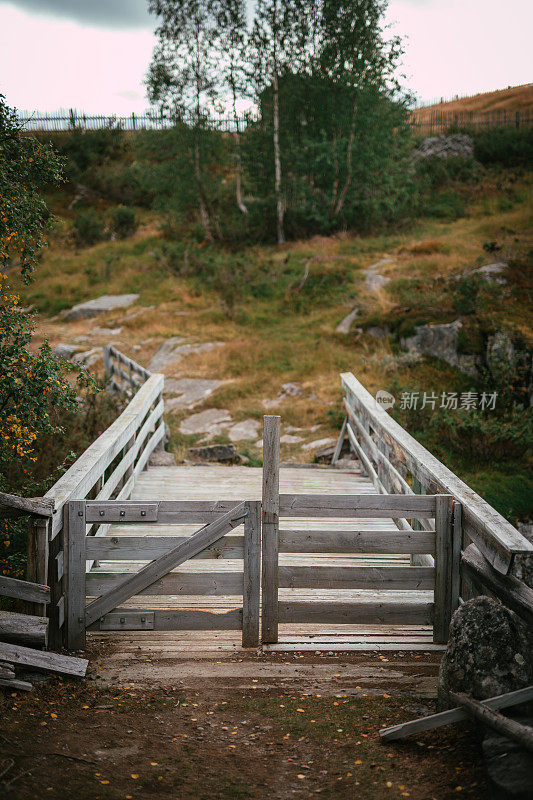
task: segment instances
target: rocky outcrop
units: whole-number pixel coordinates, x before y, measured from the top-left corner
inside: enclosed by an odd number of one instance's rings
[[[474,149],[474,143],[470,136],[463,134],[454,134],[452,135],[443,135],[435,137],[428,137],[423,140],[413,153],[413,159],[418,160],[433,157],[446,158],[450,157],[469,158],[473,157]]]
[[[105,295],[95,299],[77,305],[66,311],[62,312],[61,317],[66,320],[73,321],[94,317],[100,314],[119,308],[125,308],[131,305],[139,298],[139,294],[126,294],[122,295]]]
[[[173,411],[177,409],[192,408],[205,400],[218,388],[223,385],[224,381],[192,378],[170,378],[165,380],[165,395],[180,395],[176,397],[165,398],[165,411]]]
[[[183,345],[183,338],[179,337],[171,337],[161,345],[153,357],[149,365],[148,369],[153,372],[157,372],[162,370],[172,363],[180,361],[185,356],[199,353],[209,351],[222,346],[224,342],[187,343]]]
[[[188,454],[190,459],[197,462],[235,462],[239,459],[236,449],[234,445],[220,444],[222,445],[214,445],[189,448]]]
[[[533,668],[531,647],[526,626],[513,612],[489,597],[481,596],[467,601],[458,608],[452,618],[448,645],[440,665],[438,694],[439,704],[442,708],[450,707],[449,692],[463,692],[481,700],[528,686],[533,680]]]
[[[463,322],[459,320],[455,320],[454,322],[445,324],[437,324],[417,326],[415,334],[413,336],[401,339],[401,344],[412,352],[414,351],[420,354],[428,354],[442,359],[452,365],[457,365],[459,360],[457,350],[458,334]]]

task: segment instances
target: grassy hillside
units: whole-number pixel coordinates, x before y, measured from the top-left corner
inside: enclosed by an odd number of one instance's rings
[[[533,107],[533,83],[530,83],[494,91],[482,93],[467,97],[463,97],[440,103],[436,103],[416,110],[412,113],[418,122],[423,122],[429,120],[434,112],[453,113],[480,112],[511,112]]]
[[[33,284],[21,289],[23,305],[34,304],[39,312],[37,343],[48,337],[52,345],[67,341],[87,351],[109,341],[146,366],[163,341],[177,335],[186,343],[223,342],[214,349],[190,354],[166,369],[167,377],[214,378],[225,382],[194,411],[177,409],[167,414],[172,434],[171,448],[180,460],[201,435],[186,436],[179,430],[182,419],[208,408],[227,409],[233,421],[257,420],[273,409],[282,416],[283,433],[298,436],[302,441],[282,444],[282,460],[312,461],[315,448],[304,450],[305,444],[337,436],[342,419],[339,372],[351,370],[370,391],[391,390],[398,400],[392,414],[434,453],[512,521],[531,515],[530,443],[531,435],[524,373],[497,368],[474,378],[435,357],[418,358],[402,348],[400,338],[411,335],[419,324],[461,321],[460,352],[481,356],[493,334],[504,332],[520,354],[530,347],[531,318],[531,193],[533,175],[521,166],[510,169],[476,163],[428,167],[428,190],[424,213],[407,226],[368,236],[337,235],[293,242],[281,248],[271,246],[223,247],[169,231],[164,213],[138,206],[133,209],[139,226],[134,234],[82,246],[75,233],[76,206],[68,208],[77,191],[72,184],[49,198],[57,220]],[[399,409],[401,392],[498,391],[496,412],[447,411],[440,408],[411,411]],[[128,311],[110,312],[96,319],[65,322],[58,313],[74,304],[102,294],[139,293],[139,302]],[[499,261],[509,262],[505,285],[489,282],[472,273],[474,268]],[[389,281],[376,291],[368,285],[365,269],[383,259],[390,259],[376,270]],[[108,198],[94,194],[88,204],[109,222],[112,208]],[[255,465],[261,461],[258,439],[239,443],[238,448]],[[289,382],[299,383],[304,391],[273,406],[268,402],[279,398],[281,386]],[[360,311],[349,334],[336,333],[336,326],[356,304]],[[212,441],[228,441],[223,429]],[[387,334],[376,339],[376,327]]]

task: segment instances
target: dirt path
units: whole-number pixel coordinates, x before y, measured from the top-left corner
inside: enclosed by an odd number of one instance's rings
[[[66,800],[142,800],[159,797],[180,800],[308,798],[315,795],[327,798],[441,800],[454,797],[482,798],[487,795],[474,738],[468,728],[441,729],[397,744],[382,745],[377,734],[380,727],[432,711],[438,656],[431,654],[380,655],[367,653],[304,655],[231,652],[180,654],[141,647],[138,657],[130,654],[124,641],[95,641],[91,646],[89,679],[81,684],[53,681],[40,685],[32,695],[5,695],[1,701],[3,723],[0,738],[0,789],[7,798]]]

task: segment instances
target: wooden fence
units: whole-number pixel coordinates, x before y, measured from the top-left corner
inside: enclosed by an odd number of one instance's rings
[[[380,494],[448,494],[454,499],[454,525],[459,532],[455,546],[461,550],[460,571],[462,582],[460,592],[462,599],[481,593],[497,597],[533,626],[533,590],[510,573],[515,555],[526,555],[533,559],[533,545],[501,515],[401,427],[375,400],[350,372],[340,376],[345,394],[344,404],[346,416],[334,456],[334,461],[338,458],[344,437],[348,438],[351,447]],[[405,518],[395,522],[402,530],[429,529],[428,520],[420,519],[411,527]],[[413,562],[428,565],[432,563],[431,555],[426,554],[413,557]]]
[[[68,600],[65,588],[65,566],[69,558],[67,538],[63,535],[67,524],[68,501],[88,498],[103,501],[110,499],[122,500],[130,498],[137,476],[146,467],[152,451],[164,440],[163,399],[164,376],[143,371],[144,383],[137,369],[143,369],[123,356],[118,360],[118,352],[109,347],[106,356],[107,367],[113,368],[113,380],[118,386],[125,376],[136,375],[140,377],[130,383],[139,389],[123,412],[100,437],[96,439],[45,495],[45,499],[53,501],[53,513],[50,519],[34,520],[29,534],[27,580],[50,586],[49,621],[49,644],[52,649],[62,646],[65,620],[68,611]],[[104,536],[110,524],[95,522],[87,525],[87,535]]]
[[[105,115],[88,115],[72,111],[68,113],[35,113],[24,115],[19,115],[18,120],[24,131],[29,134],[37,132],[59,132],[77,129],[86,130],[98,130],[106,128],[114,128],[129,132],[144,130],[165,130],[173,127],[173,120],[155,113],[133,114],[127,116]],[[470,127],[474,128],[512,126],[517,128],[530,127],[533,123],[533,108],[524,108],[516,111],[458,112],[421,108],[410,111],[410,124],[425,134],[442,132],[451,127]],[[205,121],[206,127],[223,132],[244,132],[248,124],[260,121],[256,115],[247,115],[234,118],[213,118]]]

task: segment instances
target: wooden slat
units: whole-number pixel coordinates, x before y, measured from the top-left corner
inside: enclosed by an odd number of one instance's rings
[[[378,518],[403,517],[414,518],[435,516],[435,501],[433,496],[399,495],[337,495],[281,494],[280,499],[280,516],[291,517],[323,517],[354,518],[367,517]]]
[[[40,670],[48,671],[60,674],[82,677],[85,675],[88,663],[86,659],[62,655],[55,653],[37,650],[17,645],[0,642],[0,659],[12,663],[16,666],[31,667]]]
[[[433,617],[433,603],[425,601],[416,602],[410,601],[394,601],[388,602],[330,602],[326,601],[318,602],[279,601],[279,619],[281,623],[299,623],[368,624],[372,623],[378,625],[383,623],[394,624],[409,624],[422,625],[431,624]]]
[[[433,553],[435,546],[435,532],[417,531],[339,530],[294,530],[284,529],[279,531],[279,553],[389,553],[393,554],[408,553]]]
[[[441,652],[446,649],[445,645],[435,644],[431,641],[427,642],[390,641],[386,642],[363,641],[359,642],[346,642],[342,641],[326,644],[321,646],[313,643],[304,642],[294,643],[285,643],[280,641],[278,644],[264,645],[263,649],[267,652],[314,652],[318,650],[336,653],[357,652],[396,652],[400,651],[407,652]]]
[[[168,552],[179,544],[184,542],[190,537],[168,536],[143,536],[126,536],[86,537],[87,559],[111,561],[134,560],[152,560]],[[193,557],[195,559],[235,559],[242,560],[244,556],[244,537],[240,535],[232,535],[228,534]]]
[[[436,514],[435,518],[436,538],[435,566],[434,621],[434,643],[444,643],[448,641],[449,628],[452,612],[452,569],[453,547],[452,517],[453,513],[453,498],[448,495],[441,495],[436,497]]]
[[[259,647],[260,599],[261,559],[261,505],[259,501],[245,503],[247,514],[244,524],[244,553],[243,576],[243,598],[242,647]]]
[[[148,613],[153,614],[153,630],[158,631],[178,631],[193,630],[197,631],[238,630],[242,629],[242,608],[236,608],[221,612],[199,609],[162,609],[136,610],[119,608],[105,615],[103,623],[105,627],[101,627],[100,619],[91,625],[91,630],[139,630],[141,625],[140,618]],[[126,623],[119,623],[122,617],[126,617]]]
[[[434,568],[430,567],[395,566],[374,567],[360,566],[340,567],[336,566],[279,566],[279,586],[283,588],[367,589],[372,588],[387,590],[430,590],[434,589],[435,573]]]
[[[351,407],[368,420],[374,429],[392,448],[397,459],[404,463],[421,482],[429,492],[451,494],[455,500],[463,505],[463,530],[473,539],[487,559],[499,572],[508,573],[511,567],[513,553],[533,554],[533,545],[496,511],[411,436],[382,409],[377,408],[372,397],[351,373],[344,373],[341,377],[342,383]]]
[[[46,647],[48,642],[48,620],[44,617],[30,615],[0,610],[0,641],[10,642],[37,647]]]
[[[262,520],[262,642],[275,643],[278,638],[278,542],[280,505],[279,488],[279,462],[281,417],[274,415],[264,416],[263,442]]]
[[[119,613],[118,611],[109,613],[100,619],[97,629],[104,631],[109,630],[154,630],[154,611],[136,611],[125,610]]]
[[[346,430],[351,447],[360,460],[364,468],[374,487],[379,494],[385,494],[386,492],[385,488],[381,482],[375,469],[370,460],[358,441],[356,436],[349,423],[348,425],[347,423]]]
[[[347,418],[345,416],[339,435],[332,458],[331,463],[333,466],[339,460],[343,445],[346,434]]]
[[[19,496],[0,492],[0,518],[6,518],[22,516],[33,515],[49,518],[53,515],[54,507],[54,501],[48,498],[23,498]]]
[[[117,500],[105,501],[96,500],[86,502],[86,521],[89,522],[107,523],[111,522],[118,523],[150,523],[157,522],[158,516],[158,502],[147,502],[129,501],[121,503]]]
[[[122,602],[145,589],[164,575],[219,539],[226,533],[242,523],[244,512],[244,504],[240,503],[238,507],[231,510],[194,534],[185,542],[180,544],[170,552],[151,562],[133,576],[128,576],[117,586],[101,597],[91,603],[86,610],[87,625],[111,611]]]
[[[0,595],[30,602],[41,603],[49,603],[50,599],[50,591],[49,587],[17,579],[2,575],[0,575]]]
[[[67,508],[67,523],[64,529],[65,533],[65,595],[67,600],[66,609],[66,642],[69,649],[77,650],[85,648],[85,565],[86,559],[85,548],[86,534],[85,501],[81,500],[69,501]]]
[[[184,595],[231,595],[238,596],[243,594],[243,572],[171,572],[152,582],[145,588],[133,592],[128,596],[141,595],[148,595],[152,596],[167,595],[179,596]],[[86,594],[92,597],[101,596],[118,587],[125,582],[125,573],[116,573],[92,572],[86,575]],[[134,573],[127,576],[128,582],[139,573]]]

